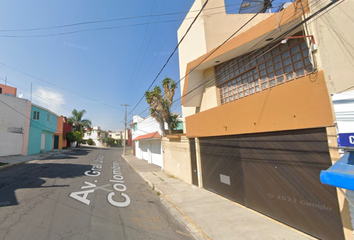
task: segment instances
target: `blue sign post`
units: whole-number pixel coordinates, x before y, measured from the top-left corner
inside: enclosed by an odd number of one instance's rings
[[[339,146],[344,147],[354,147],[354,133],[339,133],[339,138],[338,140]]]

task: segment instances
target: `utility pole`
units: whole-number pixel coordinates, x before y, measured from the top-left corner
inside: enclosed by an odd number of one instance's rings
[[[7,83],[7,77],[5,77],[5,86]]]
[[[124,126],[125,124],[124,133],[124,148],[123,155],[125,155],[126,151],[126,132],[127,116],[127,106],[131,106],[127,104],[121,104],[121,106],[125,106],[125,113]]]

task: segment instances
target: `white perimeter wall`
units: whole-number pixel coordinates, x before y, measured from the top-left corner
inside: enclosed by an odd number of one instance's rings
[[[22,152],[23,141],[23,136],[25,131],[29,131],[29,129],[26,129],[27,104],[28,100],[26,100],[0,94],[0,152],[0,156],[16,155],[20,155]],[[15,133],[11,132],[11,128],[22,128],[22,133]]]

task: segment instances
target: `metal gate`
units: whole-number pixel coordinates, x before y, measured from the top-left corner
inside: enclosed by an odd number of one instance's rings
[[[321,184],[319,177],[320,171],[326,169],[331,166],[325,127],[319,129],[311,129],[255,134],[206,138],[200,138],[201,161],[204,187],[219,194],[236,201],[264,214],[316,237],[322,239],[344,239],[336,191],[333,187]]]
[[[191,138],[190,140],[189,138],[190,148],[191,165],[192,175],[192,184],[198,186],[199,186],[198,179],[198,172],[197,165],[196,154],[195,139]]]
[[[147,161],[149,160],[148,147],[148,143],[144,142],[141,142],[140,140],[139,144],[141,151],[141,156],[143,160],[147,160]]]
[[[156,165],[161,166],[159,167],[163,168],[163,164],[161,152],[161,141],[151,141],[151,162]]]

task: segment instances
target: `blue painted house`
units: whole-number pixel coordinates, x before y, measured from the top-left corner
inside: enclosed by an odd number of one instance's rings
[[[52,151],[53,147],[53,142],[54,135],[57,131],[57,121],[58,115],[57,115],[49,110],[38,105],[32,104],[31,107],[31,115],[29,135],[28,151],[28,155],[40,153],[41,152]]]

